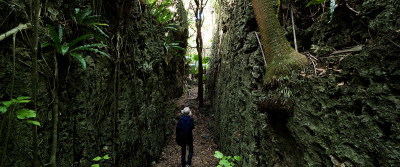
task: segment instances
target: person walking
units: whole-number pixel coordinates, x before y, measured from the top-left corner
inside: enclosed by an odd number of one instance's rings
[[[181,112],[183,114],[179,121],[178,122],[176,128],[176,141],[179,146],[181,146],[181,159],[182,167],[190,167],[193,154],[193,135],[192,131],[194,128],[194,122],[192,117],[191,119],[192,114],[189,107],[185,107]],[[188,159],[186,162],[186,148],[189,147],[189,150]]]

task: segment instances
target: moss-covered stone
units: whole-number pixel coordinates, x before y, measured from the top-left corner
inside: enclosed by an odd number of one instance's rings
[[[305,28],[314,35],[300,32],[305,41],[312,41],[313,45],[328,48],[340,48],[354,45],[354,40],[368,39],[361,53],[354,53],[344,58],[333,68],[340,68],[341,73],[328,68],[325,76],[313,76],[314,66],[309,67],[313,72],[300,74],[296,70],[289,76],[275,78],[275,84],[264,87],[259,77],[263,77],[263,61],[253,34],[255,29],[248,27],[254,18],[248,3],[238,1],[231,7],[229,2],[223,2],[222,21],[213,41],[219,41],[213,44],[214,51],[208,75],[207,87],[214,111],[214,123],[215,139],[222,151],[232,155],[241,155],[244,159],[241,166],[394,166],[400,163],[400,126],[397,120],[400,118],[399,72],[400,62],[398,61],[400,49],[396,44],[400,42],[393,26],[398,24],[399,17],[393,9],[400,9],[394,1],[374,1],[352,1],[348,3],[357,10],[362,12],[361,16],[357,15],[341,3],[335,11],[334,19],[328,24],[328,18],[322,19]],[[370,37],[367,32],[376,26],[375,31]],[[353,20],[343,25],[351,17]],[[375,25],[387,24],[387,26],[377,26]],[[370,19],[363,20],[363,16]],[[239,27],[246,24],[246,28]]]

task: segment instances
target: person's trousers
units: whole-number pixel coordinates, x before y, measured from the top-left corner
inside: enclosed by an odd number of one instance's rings
[[[185,144],[184,146],[181,146],[181,150],[182,154],[181,155],[181,159],[182,167],[185,167],[187,165],[191,165],[191,161],[193,154],[193,143],[187,143],[189,144]],[[188,159],[186,162],[186,149],[187,145],[189,148],[189,152]]]

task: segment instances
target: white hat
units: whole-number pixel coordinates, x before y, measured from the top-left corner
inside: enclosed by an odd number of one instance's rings
[[[182,114],[192,116],[192,112],[191,112],[189,107],[186,107],[182,110],[181,111]]]

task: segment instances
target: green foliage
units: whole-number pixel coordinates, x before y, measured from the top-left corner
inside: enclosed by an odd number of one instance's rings
[[[158,18],[156,19],[162,23],[164,23],[172,19],[172,16],[175,14],[166,8],[171,4],[170,0],[167,0],[161,3],[162,4],[158,7],[156,7],[158,0],[156,0],[152,2],[150,8],[152,14]],[[149,3],[152,1],[148,1]]]
[[[100,165],[104,160],[107,160],[111,158],[112,157],[107,156],[109,155],[107,153],[106,155],[102,157],[98,156],[93,159],[93,161],[99,162],[100,164],[96,163],[98,164],[94,164],[90,166],[92,167],[100,167]]]
[[[86,34],[79,37],[73,40],[69,43],[63,43],[62,38],[63,40],[63,33],[61,25],[58,25],[58,34],[56,31],[51,25],[47,25],[48,28],[50,33],[50,37],[52,41],[52,43],[46,42],[41,45],[41,47],[43,47],[52,46],[58,54],[66,55],[70,55],[77,59],[82,65],[82,67],[85,71],[86,67],[86,63],[80,52],[83,51],[90,51],[95,52],[108,57],[109,56],[107,53],[103,52],[98,49],[100,47],[105,47],[106,45],[99,43],[83,45],[79,46],[75,46],[77,43],[88,38],[92,36],[92,34]]]
[[[3,166],[5,160],[8,141],[10,134],[10,132],[12,121],[15,113],[17,117],[17,118],[23,120],[24,120],[28,123],[40,126],[40,122],[33,120],[29,120],[27,119],[36,117],[36,113],[35,111],[24,108],[21,109],[21,104],[25,104],[31,102],[30,97],[25,96],[21,96],[15,99],[11,99],[10,101],[3,101],[0,105],[0,114],[5,114],[8,110],[8,120],[7,131],[5,139],[3,143],[4,145],[2,152],[3,152],[1,160],[1,166]],[[2,135],[3,125],[4,121],[0,121],[1,122],[0,133],[0,141]],[[16,112],[14,111],[17,110]]]
[[[99,23],[100,21],[100,16],[102,15],[89,15],[93,12],[92,11],[90,8],[84,11],[79,8],[75,8],[75,11],[73,16],[72,17],[74,22],[79,25],[89,27],[97,31],[104,36],[108,38],[110,37],[106,34],[104,32],[99,26],[108,26],[108,24],[103,23]]]
[[[330,0],[330,20],[332,20],[335,8],[336,3],[335,0]],[[316,5],[325,3],[327,0],[312,0],[305,6],[307,7],[311,5]],[[295,0],[297,1],[299,0]]]
[[[11,99],[10,101],[3,101],[1,106],[0,107],[0,114],[5,114],[11,107],[12,109],[11,114],[13,114],[15,110],[16,109],[20,107],[20,104],[23,104],[31,102],[30,97],[22,96],[15,99]],[[23,109],[20,109],[15,112],[18,119],[24,120],[28,123],[34,124],[40,126],[40,124],[38,121],[28,120],[30,118],[34,118],[36,117],[36,113],[34,110],[30,110],[25,108],[21,108]]]
[[[307,7],[311,5],[316,5],[325,3],[326,0],[312,0],[305,6]]]
[[[179,43],[183,43],[183,41],[176,41],[170,42],[171,36],[172,35],[168,35],[168,36],[165,42],[164,41],[164,45],[167,49],[168,50],[170,48],[175,48],[180,50],[184,50],[186,49],[181,47],[180,48]]]
[[[221,160],[220,161],[218,167],[231,167],[235,166],[236,163],[240,161],[241,161],[241,157],[239,156],[233,156],[235,157],[229,156],[225,156],[219,151],[215,151],[214,157]]]

